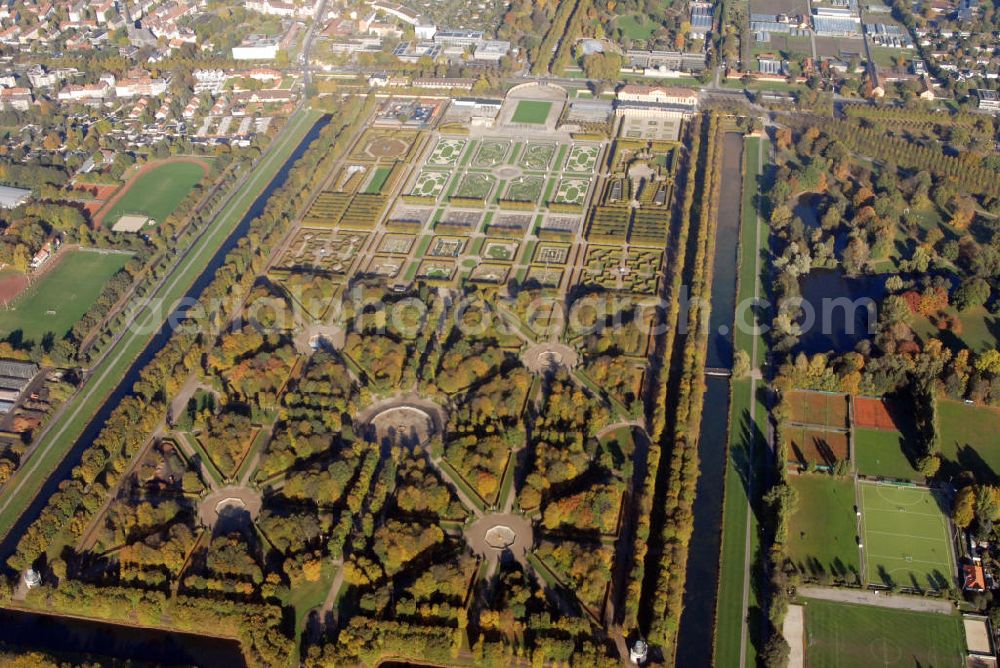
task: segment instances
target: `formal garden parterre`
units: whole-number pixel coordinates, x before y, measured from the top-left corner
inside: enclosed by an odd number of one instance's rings
[[[592,182],[562,173],[567,164],[586,165],[593,154],[566,142],[526,142],[519,152],[486,139],[469,140],[379,128],[365,131],[307,200],[302,220],[269,245],[275,261],[243,265],[242,300],[223,318],[232,325],[202,337],[181,331],[160,354],[132,403],[159,402],[157,413],[127,412],[136,426],[122,442],[124,468],[105,475],[106,457],[93,450],[73,473],[69,490],[103,498],[51,533],[31,530],[11,564],[20,569],[32,564],[89,595],[169,599],[173,610],[228,605],[256,611],[258,624],[241,636],[248,659],[258,665],[299,654],[306,665],[343,665],[397,657],[466,662],[485,651],[510,661],[525,648],[543,662],[571,660],[588,665],[616,665],[615,629],[605,624],[630,565],[631,541],[621,539],[633,507],[633,472],[646,455],[644,391],[652,342],[653,309],[639,314],[630,297],[653,296],[663,284],[664,247],[591,247],[578,237]],[[576,206],[580,214],[552,216],[543,193],[525,200],[524,211],[500,211],[501,184],[550,188],[554,203]],[[495,320],[478,334],[455,330],[456,306],[436,289],[477,301]],[[300,301],[292,285],[338,301],[338,308],[310,309],[312,334],[305,347],[291,324]],[[588,304],[607,292],[617,312],[597,316],[586,333],[565,330],[565,310],[595,311]],[[550,370],[530,372],[520,355],[533,345],[557,343],[578,358],[571,364],[555,349]],[[496,524],[488,540],[525,541],[504,560],[474,536],[481,520]],[[403,309],[393,317],[355,305],[358,296]],[[48,585],[32,598],[62,604]],[[577,282],[590,289],[567,296]],[[166,421],[164,401],[175,405]],[[321,633],[299,635],[308,625]]]

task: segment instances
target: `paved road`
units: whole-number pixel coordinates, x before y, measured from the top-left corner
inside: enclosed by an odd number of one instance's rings
[[[836,602],[868,605],[886,608],[944,614],[952,614],[955,610],[954,604],[948,600],[893,594],[889,595],[866,590],[828,587],[808,586],[802,586],[797,589],[797,593],[800,598],[807,598],[818,599]]]

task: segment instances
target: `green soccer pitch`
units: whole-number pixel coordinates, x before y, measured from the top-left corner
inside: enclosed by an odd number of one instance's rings
[[[57,339],[64,337],[99,296],[106,282],[127,263],[131,255],[124,253],[105,253],[88,250],[71,250],[61,257],[49,261],[58,263],[16,298],[10,309],[0,312],[0,336],[7,336],[19,330],[24,340],[40,342],[47,334],[51,334]]]
[[[806,665],[812,668],[910,668],[917,666],[964,666],[965,642],[961,619],[958,615],[927,613],[807,599],[804,603],[805,625]]]
[[[892,486],[883,484],[859,483],[862,502],[863,549],[866,567],[866,578],[869,583],[938,590],[953,585],[955,568],[952,557],[950,534],[945,508],[946,503],[939,493],[925,488]]]

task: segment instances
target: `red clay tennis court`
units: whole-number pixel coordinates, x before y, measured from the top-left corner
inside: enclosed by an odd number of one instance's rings
[[[848,412],[847,395],[830,393],[798,390],[788,393],[788,399],[791,409],[790,422],[798,424],[815,425],[843,429],[848,428]]]
[[[891,415],[888,400],[879,398],[855,397],[854,402],[854,420],[856,428],[862,428],[894,431],[898,429]]]
[[[849,459],[848,433],[844,432],[838,432],[817,430],[801,427],[787,427],[788,451],[788,460],[804,466],[810,464],[832,466],[839,461],[844,461]]]

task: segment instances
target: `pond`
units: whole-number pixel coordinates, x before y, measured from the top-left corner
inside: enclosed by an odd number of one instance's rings
[[[0,611],[0,642],[18,647],[75,655],[93,655],[128,661],[134,664],[220,666],[237,667],[246,665],[238,643],[233,640],[125,626],[87,620],[5,609]]]
[[[885,294],[885,277],[880,275],[849,277],[836,269],[814,269],[799,279],[805,314],[799,324],[804,327],[799,342],[793,352],[812,354],[826,352],[842,353],[854,350],[859,342],[873,338],[877,322],[876,307]]]

